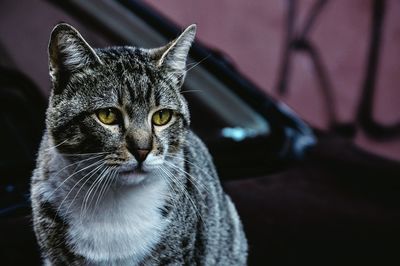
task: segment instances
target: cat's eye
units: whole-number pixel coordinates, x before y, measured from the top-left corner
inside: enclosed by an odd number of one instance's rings
[[[101,109],[96,112],[96,114],[99,120],[103,123],[107,125],[114,125],[118,123],[119,117],[119,113],[117,109],[113,108],[104,108],[106,109]]]
[[[172,111],[168,109],[163,109],[154,113],[152,117],[152,123],[157,126],[162,126],[166,124],[171,120],[172,116]]]

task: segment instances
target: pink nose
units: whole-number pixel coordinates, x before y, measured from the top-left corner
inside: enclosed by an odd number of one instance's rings
[[[135,157],[139,162],[143,162],[146,158],[150,151],[149,149],[138,149],[137,151],[137,155],[136,153]]]

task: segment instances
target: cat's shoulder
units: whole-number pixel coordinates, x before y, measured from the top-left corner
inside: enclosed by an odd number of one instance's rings
[[[185,145],[185,149],[189,154],[199,156],[203,156],[209,158],[211,158],[211,156],[208,149],[205,144],[193,131],[189,131],[186,137]]]
[[[185,155],[185,159],[187,163],[187,166],[193,174],[198,175],[205,176],[208,180],[209,178],[213,179],[217,178],[217,174],[215,170],[213,159],[206,145],[196,134],[191,131],[189,131],[186,138],[186,144],[184,150]]]

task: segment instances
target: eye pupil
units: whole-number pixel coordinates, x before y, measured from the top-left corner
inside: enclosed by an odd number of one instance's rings
[[[153,124],[157,126],[162,126],[167,124],[171,119],[172,115],[172,111],[168,109],[162,109],[164,110],[160,110],[153,114],[152,121]]]
[[[110,125],[114,125],[118,123],[118,110],[111,108],[104,108],[106,109],[101,109],[96,112],[96,114],[98,118],[103,124]]]

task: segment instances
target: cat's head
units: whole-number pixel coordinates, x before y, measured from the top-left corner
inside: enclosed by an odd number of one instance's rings
[[[187,104],[180,91],[186,72],[186,62],[189,50],[195,36],[196,26],[191,24],[177,39],[164,46],[156,49],[146,49],[130,47],[114,47],[103,49],[93,49],[82,37],[77,30],[67,24],[62,23],[56,26],[52,32],[49,47],[49,57],[50,73],[53,89],[47,113],[47,129],[49,135],[60,154],[96,156],[106,166],[125,176],[129,183],[129,177],[141,176],[156,170],[168,157],[172,158],[181,150],[190,122]]]

